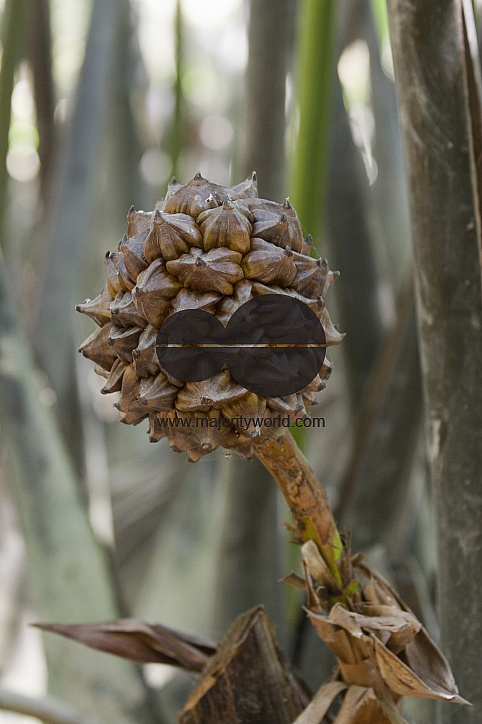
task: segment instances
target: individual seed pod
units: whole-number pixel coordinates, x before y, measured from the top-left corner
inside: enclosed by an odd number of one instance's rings
[[[155,376],[161,371],[156,352],[156,342],[158,330],[149,324],[142,332],[139,338],[138,345],[132,352],[132,359],[136,372],[139,377],[144,377]]]
[[[267,405],[266,414],[270,416],[271,423],[265,423],[264,427],[271,427],[271,437],[277,437],[281,434],[292,424],[298,419],[303,418],[305,414],[304,405],[297,395],[294,394],[286,397],[267,398]]]
[[[149,229],[153,215],[152,212],[136,211],[132,205],[128,212],[127,219],[128,224],[127,233],[127,237],[133,237],[145,230]]]
[[[149,413],[149,427],[148,431],[149,437],[149,442],[153,443],[157,442],[167,436],[166,429],[162,424],[161,420],[165,421],[167,413],[159,412],[161,413]]]
[[[113,405],[121,412],[120,421],[126,424],[137,424],[147,417],[148,414],[138,401],[140,389],[140,380],[136,373],[133,365],[129,364],[124,371],[121,389],[121,393],[118,402]]]
[[[133,281],[137,280],[138,275],[148,267],[148,263],[145,258],[143,252],[143,245],[150,230],[146,229],[136,235],[129,238],[125,235],[118,246],[118,250],[122,255],[125,266],[130,277]]]
[[[147,321],[152,326],[159,328],[168,315],[170,308],[170,299],[181,289],[182,285],[166,271],[163,260],[156,260],[143,272],[139,275],[136,285],[133,290],[132,295],[133,302],[139,312]]]
[[[216,317],[226,326],[233,314],[245,303],[253,297],[252,290],[252,283],[247,280],[241,280],[234,285],[233,294],[228,296],[224,296],[216,307]]]
[[[101,377],[105,379],[107,379],[108,378],[110,373],[109,372],[98,365],[94,365],[94,372]]]
[[[307,416],[306,410],[304,406],[301,397],[295,409],[290,411],[282,412],[271,408],[267,408],[273,421],[273,426],[275,429],[275,436],[278,437],[280,433],[283,433],[291,425],[300,419],[305,419]]]
[[[172,410],[166,414],[167,425],[166,429],[167,437],[171,450],[175,452],[181,452],[189,450],[191,448],[195,449],[197,445],[197,441],[195,433],[195,428],[188,427],[188,420],[184,420],[184,426],[176,411]]]
[[[130,276],[125,265],[123,257],[120,252],[111,252],[110,257],[117,271],[118,278],[121,286],[121,290],[126,291],[131,291],[135,284],[134,280]]]
[[[181,290],[172,301],[172,311],[176,312],[187,309],[203,309],[211,313],[214,313],[215,306],[221,297],[219,293],[210,292],[204,293],[199,293],[191,290],[181,289]]]
[[[126,329],[112,325],[110,331],[108,338],[108,343],[115,353],[117,357],[128,364],[132,362],[132,352],[137,346],[142,329],[138,327],[132,327]]]
[[[199,249],[191,249],[191,253],[182,255],[179,259],[166,262],[166,267],[169,272],[174,275],[188,288],[201,292],[218,292],[224,295],[229,295],[233,293],[233,284],[243,279],[243,273],[240,266],[241,254],[226,248],[212,250],[204,254]]]
[[[140,379],[136,372],[133,364],[128,364],[124,371],[123,381],[121,389],[121,395],[118,402],[115,406],[122,411],[126,410],[129,403],[135,401],[138,397],[140,389]]]
[[[266,401],[268,407],[274,411],[287,414],[297,412],[301,410],[303,406],[299,401],[296,394],[292,394],[284,397],[269,397]]]
[[[300,224],[296,212],[287,199],[283,205],[261,200],[260,204],[254,201],[251,205],[254,220],[252,233],[254,237],[259,237],[274,244],[283,248],[288,246],[295,251],[301,252],[303,248],[303,236]]]
[[[179,391],[176,402],[176,408],[182,411],[190,412],[195,411],[205,411],[211,408],[216,409],[220,409],[230,402],[234,402],[248,394],[248,390],[235,382],[227,370],[222,370],[209,379],[198,382],[187,382],[182,390]]]
[[[141,379],[140,387],[140,391],[138,399],[141,405],[151,412],[168,411],[174,407],[174,402],[178,392],[178,389],[170,385],[165,374],[159,371],[159,374],[155,377]]]
[[[122,327],[128,327],[135,326],[143,328],[146,327],[147,323],[146,319],[141,315],[134,304],[131,292],[119,292],[111,303],[110,308],[111,318],[114,325]]]
[[[172,299],[182,287],[182,283],[167,271],[165,262],[162,258],[151,263],[148,269],[138,277],[137,292],[148,291],[157,288],[164,299]]]
[[[306,298],[291,288],[283,288],[278,285],[272,284],[268,285],[257,281],[253,281],[252,290],[254,296],[262,296],[268,294],[282,294],[302,301],[306,301],[312,303],[313,301]]]
[[[246,395],[229,402],[222,407],[222,412],[224,416],[230,420],[238,432],[248,437],[257,437],[260,433],[260,429],[265,415],[266,405],[266,399],[248,391]]]
[[[165,370],[163,370],[163,371],[171,385],[179,389],[183,388],[185,384],[185,382],[176,378],[170,374],[170,373]]]
[[[113,365],[111,370],[106,379],[106,382],[104,386],[101,390],[101,394],[108,394],[119,391],[121,390],[123,375],[128,364],[117,358]]]
[[[250,239],[252,228],[252,215],[247,206],[241,201],[233,201],[229,199],[223,202],[222,206],[204,211],[198,218],[204,241],[203,245],[206,252],[217,247],[227,247],[232,250],[244,254],[250,250]]]
[[[194,421],[197,441],[200,448],[205,455],[220,446],[224,447],[235,442],[237,438],[237,434],[231,424],[221,413],[219,409],[211,409],[206,412],[196,411],[191,413],[187,412],[178,411],[178,415],[182,418],[186,415],[192,415]]]
[[[166,195],[163,201],[163,207],[166,201],[170,199],[177,191],[181,189],[183,185],[178,182],[174,175],[170,182],[168,183]]]
[[[104,263],[106,279],[106,284],[107,290],[113,299],[119,291],[126,291],[119,278],[117,270],[112,258],[112,253],[108,251],[104,258]]]
[[[305,389],[305,391],[316,393],[320,392],[326,388],[326,384],[325,379],[324,381],[318,373],[313,380],[309,384]]]
[[[324,331],[326,339],[326,345],[329,346],[337,345],[341,343],[346,334],[338,332],[334,326],[328,311],[324,305],[320,310],[321,313],[318,315]]]
[[[333,368],[333,364],[325,357],[323,364],[319,371],[319,375],[322,380],[328,380],[331,375]]]
[[[313,248],[313,239],[311,234],[308,234],[303,240],[303,242],[301,252],[304,255],[310,256],[312,248]]]
[[[253,171],[250,177],[241,183],[231,187],[228,190],[229,195],[233,200],[251,198],[258,198],[257,179],[256,172]]]
[[[290,286],[296,275],[296,269],[294,261],[293,253],[289,247],[283,249],[261,239],[253,238],[251,244],[252,250],[243,257],[242,266],[246,278],[260,281],[264,283],[274,283],[284,287]]]
[[[108,341],[113,325],[109,322],[93,332],[82,344],[78,350],[87,358],[106,370],[110,371],[117,357],[114,350],[109,346]]]
[[[187,214],[195,218],[202,212],[211,207],[212,201],[207,201],[210,196],[217,200],[217,203],[221,203],[226,197],[228,190],[226,187],[210,182],[203,178],[200,173],[197,173],[192,180],[185,185],[175,191],[170,197],[165,199],[164,211],[171,214],[180,213]]]
[[[305,389],[302,393],[302,398],[306,406],[312,406],[317,404],[318,400],[314,391],[306,390]]]
[[[189,252],[191,246],[202,248],[202,238],[201,233],[194,220],[190,216],[180,213],[174,214],[162,213],[155,210],[150,229],[143,246],[143,252],[147,261],[151,262],[161,257],[167,260],[177,259],[181,254]]]
[[[310,257],[300,254],[294,253],[294,262],[296,269],[296,275],[294,280],[291,285],[298,292],[310,298],[317,298],[323,295],[324,288],[325,284],[326,274],[322,265],[324,260],[318,259],[316,260]]]
[[[103,326],[110,321],[111,315],[110,307],[112,300],[110,292],[107,289],[92,300],[88,299],[82,304],[76,305],[76,311],[83,313],[93,319],[99,326]]]
[[[339,275],[339,271],[333,271],[329,270],[328,262],[325,258],[320,261],[320,270],[323,277],[323,287],[320,296],[325,296],[331,286],[333,282]]]
[[[188,449],[188,454],[187,461],[190,463],[195,463],[197,462],[208,453],[208,451],[204,451],[198,447],[194,448],[192,447]]]

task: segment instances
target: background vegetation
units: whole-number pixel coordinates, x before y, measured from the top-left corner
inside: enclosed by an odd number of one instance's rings
[[[235,183],[257,170],[260,195],[280,201],[289,195],[317,251],[342,273],[328,300],[337,329],[348,333],[342,346],[329,355],[336,368],[314,416],[323,416],[327,427],[305,432],[301,442],[314,470],[329,489],[340,527],[352,530],[353,541],[391,581],[436,639],[440,617],[445,648],[462,695],[474,703],[473,709],[443,705],[443,722],[480,722],[482,637],[480,593],[481,497],[479,432],[482,427],[480,327],[480,70],[471,4],[454,1],[441,3],[440,22],[433,24],[435,1],[424,0],[411,16],[403,0],[388,2],[393,55],[385,0],[162,0],[4,0],[1,19],[0,130],[0,229],[1,235],[0,336],[0,722],[33,721],[1,710],[13,690],[36,698],[46,691],[105,722],[172,722],[193,683],[166,666],[135,666],[29,630],[27,621],[88,622],[130,615],[220,639],[239,612],[263,602],[274,620],[282,647],[315,690],[330,674],[334,662],[305,622],[301,599],[278,579],[299,565],[297,549],[285,542],[285,507],[262,464],[217,452],[190,466],[162,442],[149,446],[144,427],[119,426],[111,401],[98,394],[103,382],[75,349],[90,331],[89,322],[73,312],[75,303],[95,296],[103,285],[103,255],[122,238],[128,207],[152,209],[174,173],[184,183],[198,171],[216,183]],[[409,722],[436,722],[439,713],[431,703],[412,700],[405,707]],[[395,63],[407,162],[404,166],[393,59]],[[418,338],[414,278],[418,289]]]

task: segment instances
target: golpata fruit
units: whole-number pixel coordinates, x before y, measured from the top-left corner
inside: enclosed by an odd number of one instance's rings
[[[182,310],[203,310],[215,316],[225,325],[243,304],[260,295],[281,294],[303,302],[316,314],[324,330],[327,346],[338,344],[343,337],[334,327],[325,306],[324,297],[336,274],[330,271],[326,260],[311,258],[311,237],[304,238],[296,212],[287,199],[283,205],[258,198],[255,173],[244,182],[229,188],[208,181],[198,174],[184,186],[172,180],[165,195],[152,212],[129,210],[127,232],[115,251],[107,253],[105,259],[106,287],[98,296],[77,306],[77,310],[91,317],[99,327],[80,347],[81,354],[96,363],[96,371],[106,379],[102,393],[120,393],[117,405],[123,423],[136,424],[148,418],[150,441],[155,442],[166,436],[172,451],[188,451],[188,459],[193,462],[220,446],[237,451],[246,458],[253,456],[253,439],[260,435],[281,436],[280,419],[291,422],[306,416],[306,406],[316,403],[316,394],[324,388],[332,366],[326,358],[317,375],[303,390],[286,396],[273,397],[256,394],[237,382],[226,367],[204,381],[183,382],[162,368],[156,352],[156,342],[159,330],[168,317]]]

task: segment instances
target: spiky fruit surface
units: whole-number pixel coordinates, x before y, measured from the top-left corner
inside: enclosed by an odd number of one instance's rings
[[[164,371],[158,361],[155,349],[157,332],[169,315],[185,309],[203,309],[219,318],[225,325],[237,309],[255,296],[274,293],[289,295],[305,303],[316,313],[324,328],[327,346],[338,344],[342,338],[331,322],[323,298],[337,273],[330,272],[326,260],[310,258],[311,237],[304,239],[296,212],[287,200],[283,205],[258,198],[255,174],[241,184],[228,188],[209,182],[198,173],[188,184],[180,185],[173,179],[163,200],[159,201],[152,213],[129,210],[127,234],[114,252],[108,252],[105,259],[106,288],[96,299],[77,306],[77,310],[91,317],[101,327],[79,347],[84,356],[96,363],[96,371],[107,379],[102,393],[120,392],[119,407],[122,422],[133,425],[149,417],[149,433],[151,442],[167,437],[172,450],[187,451],[192,462],[220,446],[235,450],[248,459],[253,453],[253,438],[259,435],[281,435],[281,427],[251,424],[247,428],[244,419],[255,418],[265,421],[280,415],[293,421],[306,415],[305,406],[315,403],[315,394],[323,389],[332,365],[325,359],[319,374],[304,391],[281,398],[261,397],[240,386],[225,368],[207,381],[183,383]]]

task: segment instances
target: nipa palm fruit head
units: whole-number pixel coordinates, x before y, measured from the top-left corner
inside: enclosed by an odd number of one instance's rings
[[[84,356],[96,363],[96,371],[106,379],[102,393],[121,392],[117,405],[123,423],[136,424],[149,417],[149,435],[152,442],[167,436],[172,451],[188,451],[188,460],[194,461],[220,446],[237,451],[247,459],[253,455],[253,438],[259,435],[280,435],[284,429],[270,423],[269,418],[289,418],[291,422],[306,415],[305,405],[314,405],[316,393],[323,389],[332,365],[325,359],[319,373],[302,392],[284,397],[261,397],[237,383],[226,367],[206,381],[184,383],[162,369],[156,354],[156,340],[160,327],[170,315],[181,310],[200,309],[213,314],[225,325],[239,307],[254,297],[273,293],[287,295],[306,304],[315,312],[324,329],[327,346],[338,344],[342,338],[331,321],[322,299],[337,273],[330,271],[326,261],[310,257],[311,237],[304,238],[296,212],[288,201],[282,204],[258,198],[255,173],[244,183],[228,188],[208,181],[198,174],[184,186],[172,180],[165,198],[157,203],[154,212],[129,210],[127,232],[115,251],[105,256],[106,288],[98,297],[77,306],[77,310],[91,317],[100,327],[79,347]],[[247,418],[255,418],[259,421],[246,427]]]

